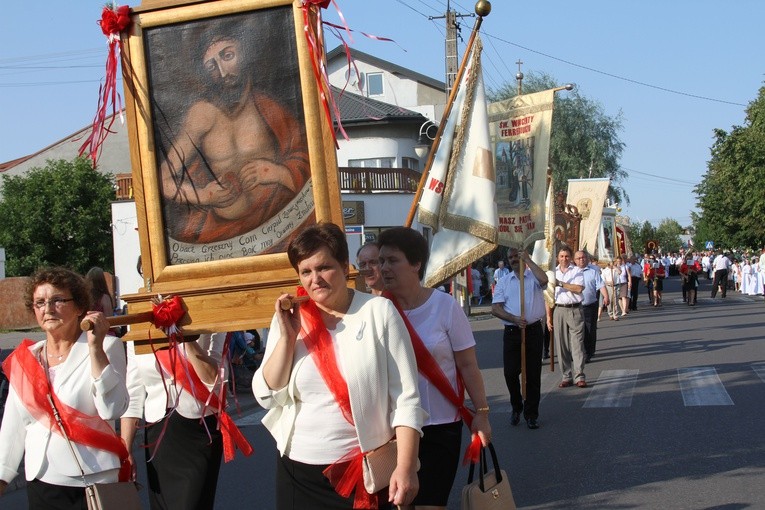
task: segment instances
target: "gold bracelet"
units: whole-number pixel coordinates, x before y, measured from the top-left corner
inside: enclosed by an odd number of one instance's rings
[[[481,412],[487,412],[487,414],[490,410],[491,409],[487,406],[485,407],[483,407],[476,409],[476,413]]]

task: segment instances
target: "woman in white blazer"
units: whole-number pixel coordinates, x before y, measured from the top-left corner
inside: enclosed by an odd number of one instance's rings
[[[320,223],[303,230],[290,244],[287,251],[290,262],[297,272],[302,286],[310,300],[297,305],[290,294],[282,294],[276,303],[263,362],[253,378],[253,391],[259,403],[270,411],[262,421],[276,440],[279,452],[276,470],[276,508],[388,508],[390,503],[397,505],[410,504],[418,489],[416,466],[418,446],[424,414],[419,401],[414,353],[405,325],[388,299],[354,291],[347,287],[349,253],[344,232],[334,224]],[[362,454],[382,446],[395,436],[398,441],[397,465],[390,479],[389,487],[373,495],[366,493],[360,473],[347,466],[360,466]],[[336,482],[344,475],[349,483],[345,488]]]
[[[120,340],[107,334],[109,326],[102,312],[89,311],[92,307],[88,284],[80,275],[63,268],[41,269],[31,277],[25,296],[25,305],[34,313],[40,327],[46,334],[46,340],[35,343],[26,339],[2,365],[11,384],[0,435],[0,494],[16,475],[20,461],[24,458],[29,508],[78,509],[84,507],[85,484],[126,480],[130,473],[127,451],[114,430],[114,422],[127,408],[129,399],[125,382],[126,362],[124,349]],[[53,415],[51,399],[60,415],[76,456],[76,461]],[[89,332],[80,331],[81,319],[89,319],[95,327]]]

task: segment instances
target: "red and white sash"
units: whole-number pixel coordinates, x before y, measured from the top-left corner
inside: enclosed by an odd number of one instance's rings
[[[120,438],[109,424],[99,416],[88,415],[60,401],[48,384],[48,378],[42,366],[29,349],[34,342],[26,338],[3,363],[2,367],[10,383],[22,403],[33,418],[57,434],[64,436],[55,418],[48,397],[49,393],[57,409],[69,439],[82,445],[110,452],[120,459],[119,481],[129,481],[131,473],[131,468],[126,447]]]

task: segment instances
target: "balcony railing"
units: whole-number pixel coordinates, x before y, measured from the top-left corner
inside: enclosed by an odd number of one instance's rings
[[[416,192],[421,175],[418,171],[405,168],[375,168],[339,167],[340,191],[356,193],[391,192],[412,193]]]
[[[339,167],[340,188],[342,192],[359,193],[388,192],[415,193],[421,176],[419,172],[405,168],[375,168]],[[128,200],[133,198],[132,174],[115,174],[117,200]]]
[[[132,175],[128,173],[121,174],[115,174],[116,196],[116,200],[127,200],[133,198]]]

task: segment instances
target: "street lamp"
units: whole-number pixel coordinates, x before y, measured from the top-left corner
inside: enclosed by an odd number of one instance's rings
[[[422,159],[426,157],[438,130],[438,125],[431,120],[427,120],[420,126],[417,146],[415,145],[414,150],[418,158]]]

